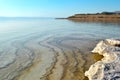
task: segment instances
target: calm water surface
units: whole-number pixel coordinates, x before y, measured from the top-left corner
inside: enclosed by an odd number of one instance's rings
[[[120,40],[120,24],[114,23],[99,23],[77,22],[66,20],[61,20],[42,18],[3,18],[5,19],[0,19],[0,80],[34,80],[32,79],[39,80],[77,80],[82,79],[80,80],[85,80],[84,73],[92,63],[93,62],[89,54],[91,50],[95,47],[96,43],[100,40],[110,38],[119,38]]]
[[[28,19],[25,18],[21,19],[17,18],[19,19],[14,18],[16,19],[12,18],[14,19],[8,19],[0,20],[0,42],[7,40],[12,40],[12,38],[19,38],[19,37],[31,34],[35,34],[48,33],[52,35],[58,35],[58,36],[62,35],[71,34],[75,34],[86,35],[90,37],[91,35],[95,35],[93,36],[91,36],[97,39],[102,38],[106,39],[107,38],[120,38],[120,24],[110,23],[96,23],[78,22],[74,22],[66,20],[62,20],[48,19],[30,19],[32,18]]]

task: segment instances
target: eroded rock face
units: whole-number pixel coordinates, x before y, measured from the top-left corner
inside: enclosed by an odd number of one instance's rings
[[[97,53],[104,56],[104,58],[100,61],[99,61],[92,65],[91,66],[88,71],[85,72],[85,77],[86,75],[89,79],[90,80],[120,80],[120,40],[116,39],[106,39],[106,40],[99,42],[92,52],[95,53]]]

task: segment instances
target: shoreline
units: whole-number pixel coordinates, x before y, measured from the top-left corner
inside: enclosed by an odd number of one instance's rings
[[[75,14],[75,15],[67,17],[68,18],[54,18],[57,19],[63,19],[70,20],[76,22],[108,22],[112,23],[110,22],[115,23],[120,23],[120,14]]]
[[[120,40],[118,39],[105,39],[107,40],[100,41],[93,50],[92,52],[95,53],[97,53],[104,56],[103,58],[92,65],[91,66],[88,71],[85,72],[85,77],[86,75],[89,79],[90,80],[116,80],[120,79],[120,66],[119,68],[120,64],[119,66],[120,62]]]

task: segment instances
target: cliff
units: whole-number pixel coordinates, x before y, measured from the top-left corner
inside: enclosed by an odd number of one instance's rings
[[[92,52],[95,53],[97,53],[104,56],[104,58],[100,61],[99,61],[92,65],[91,66],[88,71],[85,72],[85,77],[86,75],[89,79],[90,80],[120,80],[120,40],[115,39],[117,40],[111,39],[106,39],[106,40],[99,42],[95,48]]]

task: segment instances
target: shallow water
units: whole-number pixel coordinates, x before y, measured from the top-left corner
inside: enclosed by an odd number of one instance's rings
[[[120,24],[114,23],[102,23],[82,22],[77,22],[66,20],[57,20],[49,18],[6,18],[4,19],[0,19],[0,80],[34,80],[65,80],[82,80],[87,79],[84,77],[84,73],[94,61],[90,52],[95,46],[98,41],[108,38],[120,38]]]

